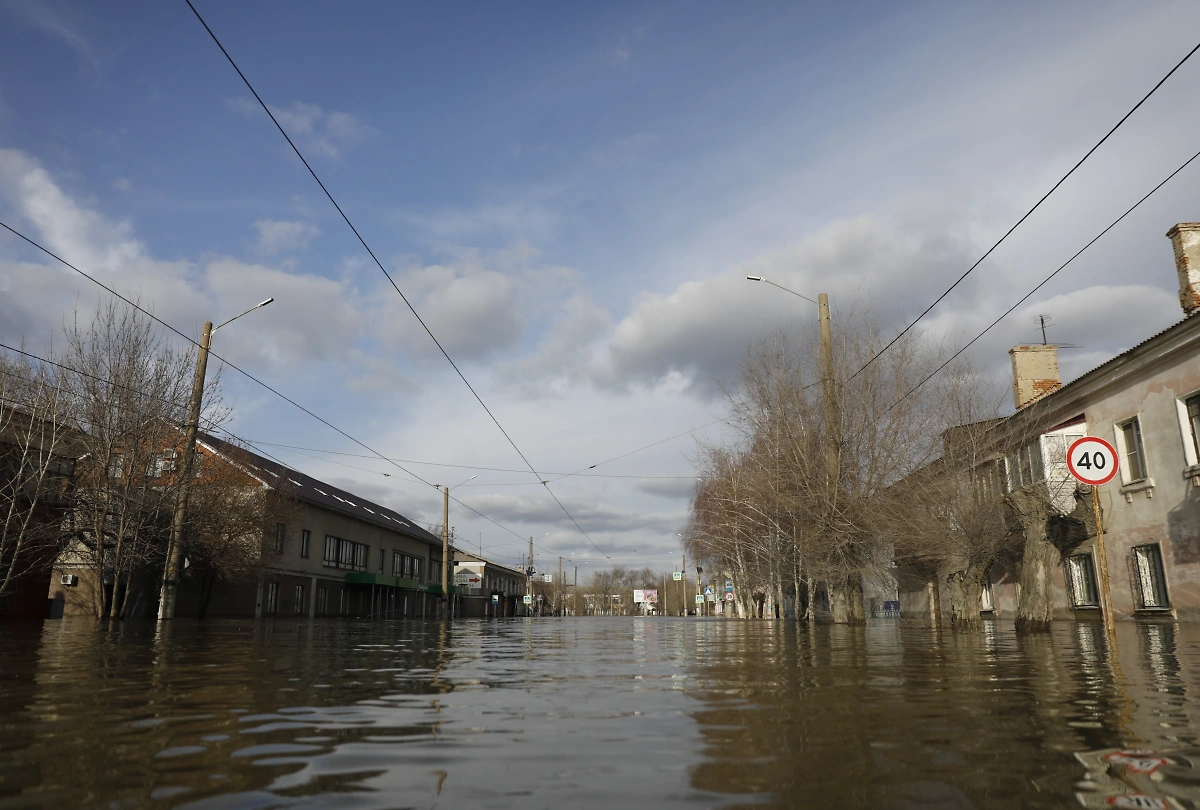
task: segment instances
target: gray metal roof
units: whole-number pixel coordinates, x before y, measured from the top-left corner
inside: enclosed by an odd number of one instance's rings
[[[301,501],[355,518],[439,547],[441,540],[398,512],[326,483],[242,447],[198,431],[196,440],[234,463],[248,467],[248,471],[275,488],[281,489]]]

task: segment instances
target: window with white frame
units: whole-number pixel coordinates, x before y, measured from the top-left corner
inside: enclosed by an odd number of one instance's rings
[[[1121,456],[1122,479],[1124,483],[1135,483],[1145,480],[1148,474],[1139,416],[1135,417],[1117,425],[1116,430],[1117,448]]]
[[[264,612],[269,615],[273,615],[278,612],[279,590],[279,584],[276,582],[267,582],[266,588]]]
[[[1132,551],[1133,582],[1135,599],[1140,609],[1165,609],[1170,607],[1166,584],[1160,545],[1156,543],[1134,547]]]
[[[300,557],[307,558],[310,556],[311,535],[311,530],[304,529],[301,534]]]
[[[1177,412],[1181,434],[1186,467],[1195,467],[1200,465],[1200,392],[1195,392],[1187,396],[1176,399]]]
[[[1067,557],[1067,572],[1073,606],[1077,608],[1099,607],[1097,584],[1093,559],[1091,553],[1078,553]]]

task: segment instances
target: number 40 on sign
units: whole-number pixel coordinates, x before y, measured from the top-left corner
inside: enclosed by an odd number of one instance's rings
[[[1098,437],[1086,436],[1073,442],[1067,452],[1067,461],[1068,469],[1072,476],[1082,483],[1093,486],[1105,484],[1115,476],[1118,470],[1118,458],[1115,448],[1108,442]]]

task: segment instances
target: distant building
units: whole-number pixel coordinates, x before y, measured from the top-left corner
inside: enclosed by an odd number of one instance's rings
[[[460,595],[459,608],[462,616],[483,617],[500,617],[526,615],[523,602],[528,580],[525,572],[501,565],[460,549],[455,549],[453,553],[456,594]],[[468,582],[460,582],[465,578]]]

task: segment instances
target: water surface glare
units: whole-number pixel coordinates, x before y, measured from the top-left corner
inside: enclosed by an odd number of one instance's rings
[[[727,807],[922,808],[1200,807],[1200,747],[1196,742],[1200,625],[1121,624],[1114,658],[1099,624],[1060,624],[1047,634],[1019,635],[1004,622],[961,633],[902,627],[888,620],[853,628],[770,622],[641,618],[572,618],[457,622],[226,621],[126,624],[110,630],[80,619],[0,628],[0,810],[15,808],[499,808]]]

